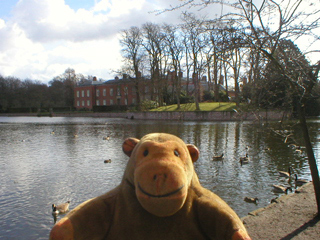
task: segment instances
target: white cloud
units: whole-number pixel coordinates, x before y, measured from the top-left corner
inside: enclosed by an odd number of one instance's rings
[[[180,14],[174,11],[159,15],[151,14],[152,10],[165,8],[170,4],[175,5],[180,0],[173,0],[169,3],[161,0],[96,0],[94,6],[89,9],[79,8],[75,10],[66,4],[64,0],[20,0],[13,9],[11,17],[5,20],[0,19],[0,74],[7,76],[9,75],[18,77],[22,79],[29,78],[46,82],[63,73],[66,68],[74,68],[76,72],[86,75],[95,75],[99,78],[109,79],[113,77],[111,69],[116,70],[121,67],[121,60],[119,42],[117,35],[120,30],[127,29],[132,26],[140,26],[148,21],[158,23],[162,22],[177,23]]]
[[[0,18],[0,74],[7,76],[9,75],[18,77],[23,79],[28,78],[41,80],[48,82],[54,77],[64,72],[66,68],[70,67],[75,69],[77,73],[105,78],[113,77],[110,69],[119,69],[121,62],[119,42],[116,34],[126,25],[121,25],[121,22],[126,22],[121,15],[127,13],[119,5],[117,1],[110,6],[112,10],[106,12],[102,12],[101,4],[109,1],[100,1],[94,8],[86,10],[82,9],[75,11],[65,4],[63,0],[44,0],[40,1],[34,0],[21,0],[16,6],[13,12],[13,18],[6,22]],[[139,0],[139,4],[128,8],[135,9],[144,2]],[[129,4],[129,1],[120,0],[122,4]]]
[[[73,41],[83,41],[114,36],[119,30],[125,28],[129,25],[139,25],[149,17],[147,10],[141,12],[144,6],[152,7],[147,5],[145,0],[101,0],[91,9],[80,9],[76,11],[72,9],[62,0],[21,0],[14,10],[14,19],[25,32],[28,37],[34,41],[43,42],[48,42],[61,39]]]

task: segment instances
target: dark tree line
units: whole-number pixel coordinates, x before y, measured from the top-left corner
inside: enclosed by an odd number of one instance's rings
[[[76,83],[84,79],[83,75],[77,75],[74,70],[69,68],[64,73],[50,81],[49,85],[42,83],[39,81],[27,79],[23,80],[13,77],[4,77],[0,75],[0,111],[4,112],[10,109],[19,109],[22,111],[36,111],[39,109],[62,108],[72,108],[74,105],[74,88]]]

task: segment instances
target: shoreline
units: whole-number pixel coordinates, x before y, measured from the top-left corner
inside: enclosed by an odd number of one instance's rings
[[[237,112],[228,112],[198,111],[189,111],[191,112],[186,111],[180,112],[176,111],[168,112],[164,111],[160,112],[152,111],[146,112],[100,112],[84,113],[78,112],[56,113],[55,112],[51,113],[43,114],[39,115],[38,113],[0,113],[0,116],[12,117],[19,116],[51,117],[86,117],[109,118],[122,118],[140,120],[171,120],[194,121],[260,121],[287,120],[291,118],[290,114],[286,112],[275,111]]]
[[[241,218],[249,234],[252,239],[262,239],[266,240],[270,239],[282,239],[286,240],[293,239],[297,240],[318,239],[320,238],[320,216],[317,216],[317,208],[313,183],[311,182],[297,189],[295,193],[280,196],[275,203],[272,203],[267,206],[251,212],[246,216]]]

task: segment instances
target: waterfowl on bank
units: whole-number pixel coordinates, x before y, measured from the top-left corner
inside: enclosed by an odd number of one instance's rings
[[[106,159],[108,160],[104,160],[104,163],[111,163],[111,159]]]
[[[240,163],[241,165],[249,163],[249,157],[247,152],[245,156],[246,157],[240,157]]]
[[[106,136],[108,137],[103,137],[103,140],[110,140],[110,136]]]
[[[69,207],[70,201],[65,202],[67,203],[63,203],[57,206],[54,204],[52,204],[52,214],[56,215],[60,214],[65,213],[68,211],[69,211]]]
[[[222,160],[224,155],[223,152],[221,155],[215,156],[212,157],[212,160],[217,161],[218,160]]]
[[[286,187],[278,185],[273,185],[273,192],[278,193],[284,193],[288,194],[289,189],[292,193],[292,188],[290,187]]]
[[[257,203],[259,199],[256,197],[257,198],[246,197],[245,196],[244,201],[249,203],[253,203],[257,204]]]
[[[283,171],[279,171],[280,178],[281,177],[290,177],[292,173],[292,167],[289,167],[288,170],[288,172]]]
[[[298,179],[298,175],[297,174],[293,175],[295,176],[295,186],[298,187],[296,186],[301,186],[309,182],[308,180],[302,179]]]

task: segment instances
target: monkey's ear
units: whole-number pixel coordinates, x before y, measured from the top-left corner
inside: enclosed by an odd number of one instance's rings
[[[197,147],[191,144],[188,144],[186,145],[189,151],[192,161],[192,162],[196,162],[198,160],[200,152],[199,151]]]
[[[134,148],[139,142],[141,140],[134,138],[127,138],[123,143],[122,147],[123,151],[126,155],[130,157]]]

